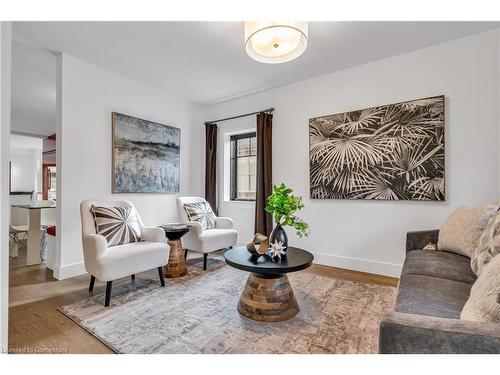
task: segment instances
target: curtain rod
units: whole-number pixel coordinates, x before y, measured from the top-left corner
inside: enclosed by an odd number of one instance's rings
[[[264,110],[263,110],[245,114],[231,117],[220,119],[212,121],[207,121],[203,124],[207,125],[224,121],[240,118],[249,116],[261,113],[270,112],[272,112],[276,109],[274,108],[269,108]]]

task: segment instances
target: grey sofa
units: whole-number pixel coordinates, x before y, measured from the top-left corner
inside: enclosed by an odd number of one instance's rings
[[[393,310],[382,319],[379,329],[379,353],[500,353],[500,324],[460,320],[460,313],[469,296],[471,287],[477,278],[470,268],[470,259],[454,253],[439,251],[425,251],[421,250],[428,242],[437,243],[439,230],[408,232],[406,244],[406,258],[403,266]]]

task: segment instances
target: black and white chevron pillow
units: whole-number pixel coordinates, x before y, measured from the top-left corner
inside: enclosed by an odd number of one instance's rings
[[[134,211],[132,207],[104,207],[92,205],[91,212],[93,213],[96,227],[96,232],[101,235],[104,236],[109,246],[113,246],[142,241],[141,240],[141,234],[139,225]]]
[[[201,224],[203,229],[211,229],[215,228],[215,221],[216,217],[212,210],[210,206],[207,201],[201,201],[203,202],[186,203],[183,205],[187,215],[190,221],[195,221]]]

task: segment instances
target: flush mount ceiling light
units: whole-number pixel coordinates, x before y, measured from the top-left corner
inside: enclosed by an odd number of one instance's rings
[[[307,47],[308,39],[308,26],[307,22],[283,22],[261,21],[249,21],[245,23],[245,46],[247,54],[252,58],[257,61],[270,64],[283,63],[294,59],[301,55]]]

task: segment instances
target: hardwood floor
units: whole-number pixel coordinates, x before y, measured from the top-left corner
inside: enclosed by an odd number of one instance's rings
[[[51,271],[46,271],[42,266],[30,266],[11,270],[10,276],[9,311],[9,352],[14,353],[36,352],[51,353],[113,353],[110,349],[79,326],[57,310],[59,306],[84,299],[89,294],[88,290],[89,276],[82,276],[60,281],[53,279]],[[96,282],[94,293],[100,293],[104,291],[105,283]]]
[[[315,274],[334,278],[361,282],[371,284],[390,286],[397,287],[399,279],[397,278],[361,272],[344,269],[333,267],[321,265],[313,265],[303,272],[310,272]]]
[[[17,353],[113,353],[110,349],[56,309],[60,306],[76,302],[83,299],[89,295],[88,288],[89,276],[86,275],[60,281],[54,279],[51,272],[45,269],[43,265],[37,266],[21,267],[17,265],[11,267],[10,273],[9,316],[9,352]],[[381,285],[397,286],[398,279],[394,278],[318,265],[314,265],[302,272],[308,272],[324,276]],[[157,278],[157,269],[136,275],[137,278]],[[94,293],[103,293],[105,288],[105,283],[96,281]],[[191,259],[195,254],[190,254]]]

